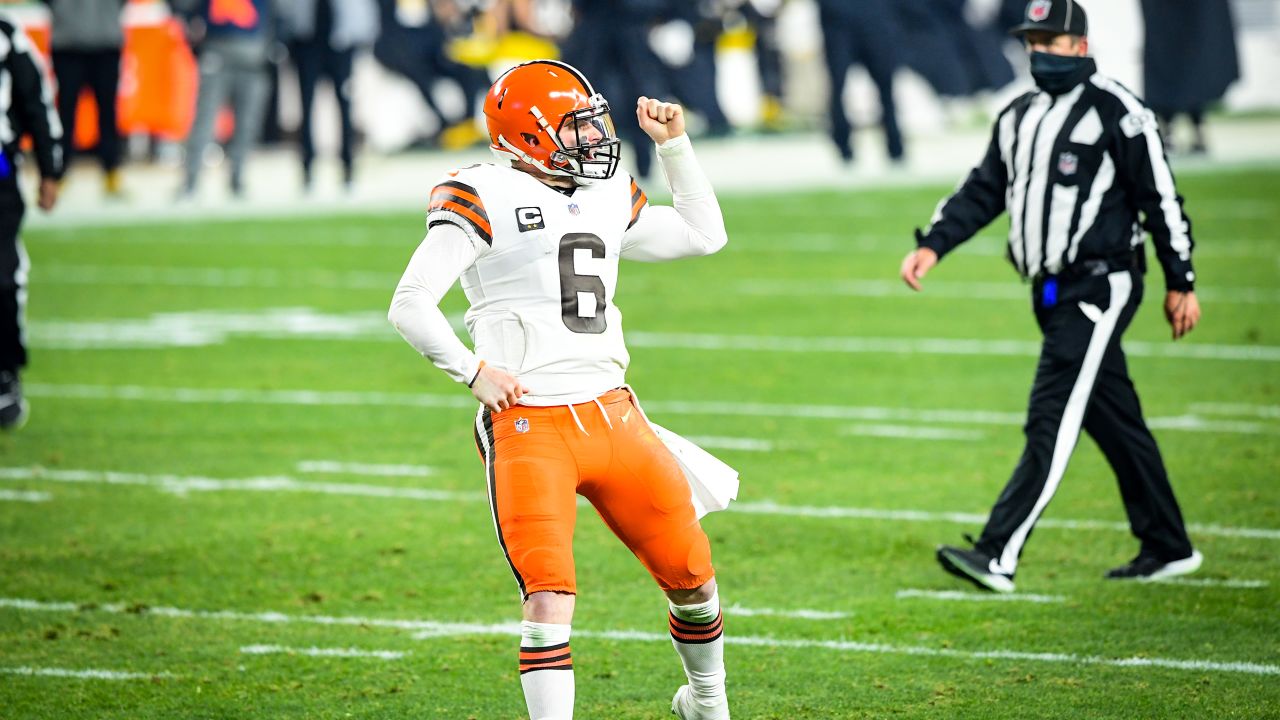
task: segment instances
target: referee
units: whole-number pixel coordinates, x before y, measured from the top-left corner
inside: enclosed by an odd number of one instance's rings
[[[1089,56],[1085,8],[1073,0],[1033,0],[1025,7],[1025,22],[1012,31],[1024,39],[1037,89],[1019,97],[998,115],[987,154],[956,192],[941,204],[928,230],[916,233],[918,247],[902,263],[901,276],[914,290],[939,259],[1006,211],[1010,214],[1007,257],[1033,288],[1033,308],[1044,338],[1027,414],[1024,452],[972,549],[940,546],[936,555],[945,570],[991,591],[1012,592],[1018,561],[1034,525],[1057,490],[1083,427],[1100,447],[1116,475],[1133,533],[1142,543],[1135,559],[1106,573],[1109,579],[1151,579],[1195,572],[1203,560],[1189,540],[1157,446],[1143,418],[1120,342],[1142,298],[1145,263],[1143,231],[1150,233],[1166,280],[1165,314],[1176,340],[1194,328],[1200,317],[1191,258],[1193,242],[1152,112],[1126,88],[1099,73]]]
[[[58,181],[63,171],[61,140],[62,132],[52,92],[44,74],[43,65],[27,36],[10,22],[0,18],[0,430],[19,429],[27,419],[27,405],[21,394],[19,372],[26,365],[27,355],[23,337],[28,259],[18,235],[25,208],[18,186],[18,171],[20,142],[25,133],[31,135],[41,176],[37,203],[42,210],[51,211],[58,197]]]

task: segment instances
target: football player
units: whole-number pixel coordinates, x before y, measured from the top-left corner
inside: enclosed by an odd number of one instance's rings
[[[576,589],[572,543],[578,494],[589,500],[612,531],[636,555],[669,598],[669,630],[688,679],[672,699],[672,712],[687,720],[728,718],[721,615],[708,539],[700,526],[683,471],[646,419],[624,377],[629,357],[623,341],[621,312],[614,303],[620,258],[651,262],[715,253],[728,242],[718,201],[692,150],[681,106],[640,96],[636,105],[636,121],[656,144],[675,207],[652,207],[635,181],[618,167],[620,145],[607,102],[575,67],[542,59],[512,68],[494,83],[483,105],[493,151],[500,163],[476,165],[447,173],[431,192],[425,239],[414,253],[394,295],[388,318],[411,345],[457,382],[466,384],[481,405],[474,425],[498,541],[521,592],[524,610],[518,668],[531,720],[571,719],[575,685],[569,644]],[[457,338],[437,304],[458,277],[471,306],[465,317],[474,352]]]

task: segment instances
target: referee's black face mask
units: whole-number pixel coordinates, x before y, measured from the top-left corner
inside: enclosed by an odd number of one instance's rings
[[[1031,73],[1038,87],[1054,96],[1068,92],[1094,72],[1097,67],[1093,59],[1086,56],[1064,55],[1036,51],[1030,54]]]

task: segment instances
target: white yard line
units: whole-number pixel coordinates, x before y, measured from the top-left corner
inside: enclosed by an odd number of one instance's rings
[[[971,430],[962,430],[925,426],[914,426],[875,424],[869,425],[856,424],[840,428],[838,432],[842,435],[850,435],[883,438],[950,440],[967,441],[980,439],[985,436],[981,431]]]
[[[913,293],[903,282],[896,280],[866,280],[806,281],[771,279],[747,279],[737,283],[735,287],[740,294],[773,297],[783,296],[800,297],[814,296],[878,298],[887,297],[909,298]],[[1012,279],[1007,282],[971,282],[932,280],[925,283],[922,297],[974,300],[1005,300],[1027,302],[1029,287]],[[1262,287],[1225,287],[1221,288],[1197,288],[1197,294],[1205,299],[1220,303],[1255,304],[1280,304],[1280,291]]]
[[[775,443],[765,439],[710,436],[692,436],[684,436],[690,441],[705,449],[715,449],[734,450],[752,452],[772,452],[775,448]]]
[[[818,621],[842,619],[852,617],[851,613],[836,611],[827,611],[808,609],[786,610],[767,608],[747,608],[735,604],[724,607],[723,612],[730,616],[753,617],[780,617]]]
[[[1259,405],[1239,403],[1195,403],[1190,406],[1190,412],[1211,415],[1236,416],[1255,417],[1269,419],[1280,419],[1280,405]]]
[[[1196,587],[1224,588],[1233,589],[1259,589],[1268,587],[1269,582],[1261,580],[1248,580],[1175,577],[1151,581],[1152,584],[1169,584]]]
[[[954,591],[937,591],[917,589],[902,589],[895,594],[896,599],[924,599],[948,601],[987,602],[1025,602],[1041,604],[1051,604],[1065,602],[1066,598],[1062,596],[1019,593],[985,593]]]
[[[953,339],[939,338],[825,337],[708,334],[687,333],[632,332],[626,337],[630,347],[743,352],[747,351],[797,353],[962,355],[1038,357],[1040,353],[1040,342],[1026,340]],[[1125,343],[1125,352],[1131,357],[1143,357],[1268,362],[1280,362],[1280,346],[1153,343],[1134,341]]]
[[[244,492],[289,492],[355,496],[433,502],[486,502],[486,495],[479,493],[358,484],[312,483],[285,476],[271,476],[241,479],[221,479],[202,476],[190,476],[18,466],[0,468],[0,480],[37,481],[77,484],[96,484],[144,486],[179,495],[195,492],[239,491]],[[828,506],[805,506],[783,505],[766,500],[733,503],[727,512],[790,517],[875,520],[903,522],[951,523],[981,526],[987,520],[984,514]],[[1187,527],[1192,534],[1227,537],[1280,540],[1280,529],[1229,527],[1191,523]],[[1078,530],[1103,530],[1129,532],[1129,525],[1119,522],[1041,518],[1036,527]]]
[[[17,491],[0,489],[0,501],[28,502],[33,503],[47,502],[52,499],[52,495],[44,492],[28,491]]]
[[[22,667],[0,667],[0,674],[39,677],[52,677],[117,681],[130,680],[152,680],[158,678],[174,678],[175,676],[168,672],[144,673],[97,669],[76,669],[20,666]]]
[[[799,649],[819,649],[840,652],[886,654],[950,658],[966,660],[1010,660],[1115,667],[1150,667],[1198,672],[1206,671],[1267,676],[1280,675],[1280,666],[1243,661],[1188,660],[1150,657],[1111,658],[1060,653],[1030,652],[1004,649],[984,651],[843,641],[725,635],[727,644],[748,647]],[[118,613],[133,612],[141,616],[248,621],[276,624],[305,623],[332,626],[368,626],[415,630],[415,639],[429,639],[478,635],[519,636],[521,627],[516,623],[482,624],[340,616],[291,615],[278,612],[248,613],[233,611],[206,611],[164,607],[148,608],[141,612],[119,604],[87,606],[78,603],[37,601],[25,599],[0,598],[0,607],[35,612],[75,612],[82,609],[99,612]],[[575,629],[575,637],[639,642],[670,643],[670,634],[641,631],[596,631]]]
[[[305,473],[328,474],[343,474],[363,476],[388,477],[428,477],[436,473],[436,469],[428,466],[401,464],[380,464],[358,463],[324,460],[300,461],[296,467],[298,472]]]
[[[386,406],[465,409],[473,412],[477,406],[473,398],[462,394],[436,395],[417,393],[182,388],[31,383],[23,385],[26,394],[33,397],[159,402],[166,403],[329,406]],[[895,408],[867,406],[803,405],[742,402],[644,400],[646,410],[657,414],[803,418],[819,420],[849,420],[984,425],[1022,426],[1026,413],[1016,412]],[[1264,423],[1207,421],[1193,416],[1179,416],[1170,418],[1148,417],[1148,424],[1158,429],[1213,433],[1276,434],[1280,429]]]
[[[354,290],[389,290],[394,288],[398,276],[391,272],[351,271],[331,271],[320,269],[281,270],[270,268],[238,267],[222,268],[210,267],[118,266],[90,266],[53,264],[36,272],[36,282],[43,285],[140,286],[166,286],[220,288],[312,288],[319,287]]]
[[[351,648],[288,647],[284,646],[259,644],[240,647],[241,654],[258,655],[283,654],[316,657],[367,658],[386,660],[398,660],[406,657],[409,653],[400,651],[366,650]]]

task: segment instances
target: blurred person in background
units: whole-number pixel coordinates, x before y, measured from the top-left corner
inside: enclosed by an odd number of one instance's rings
[[[784,0],[739,0],[738,10],[755,38],[755,56],[763,94],[761,113],[761,119],[765,130],[780,130],[784,124],[783,115],[784,83],[782,55],[777,28],[777,15],[781,10]]]
[[[379,16],[375,0],[293,0],[281,6],[282,34],[286,41],[298,74],[301,104],[301,119],[299,129],[303,185],[308,192],[312,187],[315,152],[312,127],[312,118],[315,90],[319,80],[324,76],[332,83],[339,111],[341,128],[340,154],[344,186],[350,191],[354,180],[354,152],[355,136],[351,108],[351,78],[355,49],[373,44],[379,34]]]
[[[666,22],[684,23],[691,33],[691,51],[685,62],[675,66],[666,63],[669,83],[675,94],[687,108],[696,111],[706,122],[705,136],[722,137],[730,134],[731,128],[717,97],[717,79],[716,56],[717,42],[724,29],[725,0],[668,0],[668,7],[665,13]]]
[[[899,127],[893,91],[894,75],[901,63],[899,31],[892,0],[818,0],[824,44],[824,55],[828,70],[830,83],[829,111],[831,136],[843,161],[848,165],[854,160],[853,129],[845,110],[844,91],[849,70],[855,64],[862,64],[867,70],[878,91],[888,156],[895,163],[901,162],[905,155],[903,137]]]
[[[194,119],[185,147],[183,182],[179,194],[180,199],[194,197],[207,146],[213,141],[218,114],[230,99],[234,112],[234,132],[227,146],[227,155],[230,162],[230,189],[233,196],[240,197],[244,194],[243,169],[248,153],[255,145],[260,132],[270,90],[267,70],[271,48],[275,40],[274,4],[272,0],[170,0],[175,12],[186,20],[190,42],[197,56],[199,80]]]
[[[1145,29],[1144,68],[1145,100],[1161,120],[1164,140],[1170,152],[1177,149],[1172,140],[1172,122],[1178,115],[1186,114],[1192,123],[1193,137],[1190,150],[1193,154],[1205,154],[1208,148],[1203,126],[1206,108],[1221,99],[1231,84],[1241,77],[1233,17],[1229,0],[1141,0]]]
[[[432,140],[445,149],[461,149],[485,139],[473,118],[474,109],[489,87],[489,78],[484,70],[459,63],[449,57],[446,50],[449,39],[449,28],[465,21],[465,16],[452,0],[432,2],[425,0],[378,0],[382,31],[374,44],[374,57],[381,65],[413,82],[429,109],[440,119],[440,129]],[[452,81],[459,87],[466,102],[459,111],[442,105],[434,97],[434,84],[441,79]]]
[[[607,97],[668,97],[672,95],[662,61],[655,54],[649,44],[649,32],[654,22],[663,17],[669,7],[668,0],[574,0],[575,25],[563,48],[564,59],[575,67],[589,67],[601,93]],[[653,145],[638,124],[625,117],[619,117],[618,122],[618,135],[633,148],[637,174],[642,178],[648,178],[653,168]]]
[[[19,375],[27,363],[24,326],[29,260],[18,234],[26,208],[18,184],[22,138],[27,134],[31,136],[41,179],[38,188],[37,205],[44,211],[49,212],[57,201],[63,166],[62,127],[56,112],[52,90],[49,86],[42,60],[30,40],[22,30],[0,16],[0,430],[16,430],[26,423],[29,407],[22,395]],[[0,0],[0,10],[7,3]]]
[[[967,0],[917,0],[895,5],[896,15],[901,27],[905,64],[922,76],[943,99],[963,102],[982,92],[1000,89],[1015,79],[1013,69],[1002,50],[1008,37],[994,27],[993,21],[977,28],[966,14]]]
[[[63,155],[69,163],[73,156],[76,113],[82,89],[88,87],[92,92],[97,105],[98,125],[97,153],[104,173],[104,186],[108,197],[119,197],[122,191],[120,174],[121,146],[117,120],[117,97],[120,79],[120,64],[124,38],[121,15],[126,0],[43,0],[49,7],[51,15],[52,47],[52,62],[58,88],[58,114],[65,132],[62,139]]]

